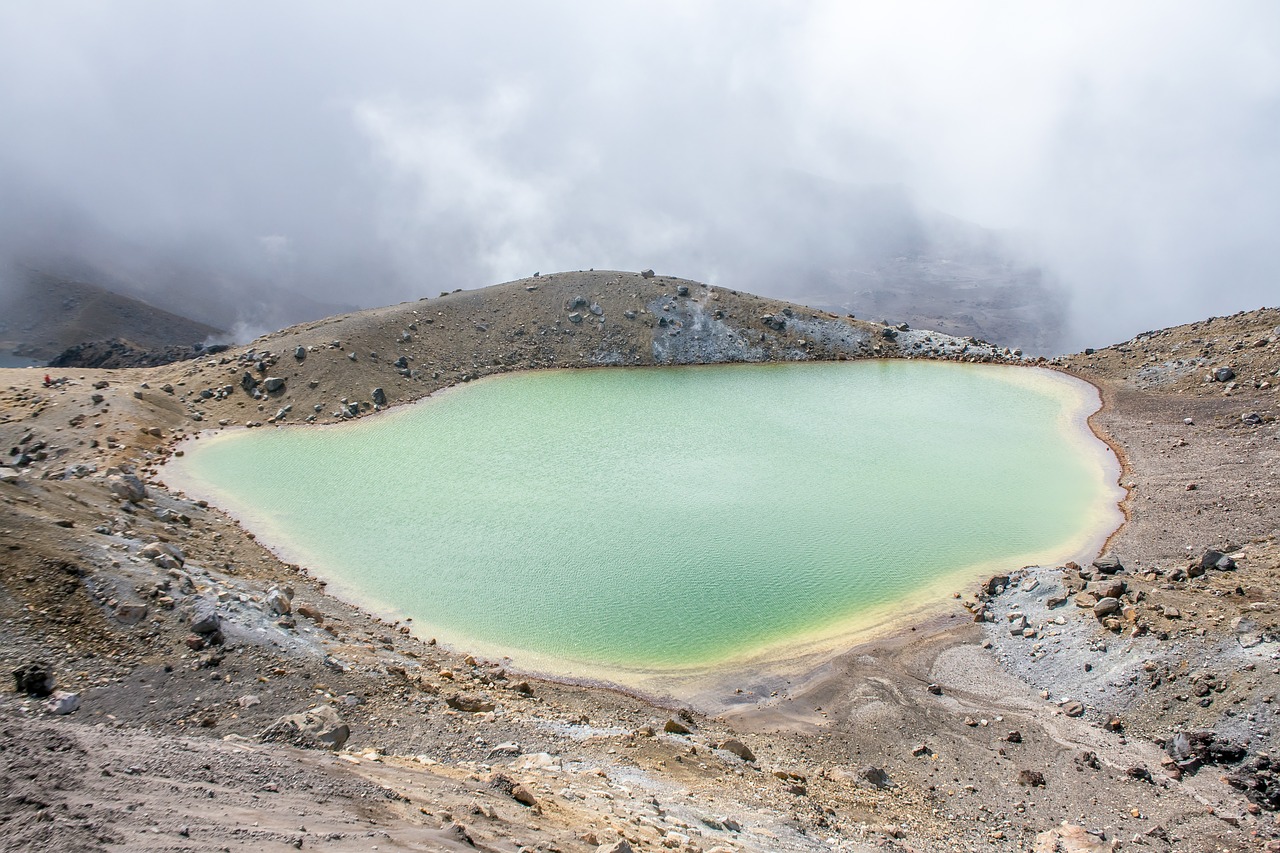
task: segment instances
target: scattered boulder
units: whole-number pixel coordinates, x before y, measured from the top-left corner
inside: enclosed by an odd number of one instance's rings
[[[295,609],[298,615],[305,617],[319,624],[323,624],[324,618],[323,613],[317,608],[311,605],[305,604],[300,604]]]
[[[136,475],[129,473],[118,473],[108,477],[106,481],[107,487],[112,494],[118,498],[133,503],[139,502],[146,498],[147,490],[144,484]]]
[[[602,844],[598,846],[595,853],[634,853],[634,849],[625,838],[609,844]]]
[[[497,745],[489,750],[487,757],[490,759],[502,757],[514,757],[520,755],[522,751],[519,744],[515,742],[505,742]]]
[[[1046,783],[1043,774],[1039,771],[1028,769],[1023,769],[1018,772],[1017,780],[1020,785],[1031,787],[1045,787]]]
[[[1098,600],[1092,609],[1096,618],[1101,619],[1119,612],[1121,608],[1120,601],[1114,597],[1105,597]]]
[[[1124,567],[1118,559],[1114,557],[1101,557],[1093,562],[1092,566],[1099,572],[1105,575],[1113,575],[1123,571]]]
[[[281,377],[269,377],[263,379],[262,386],[269,393],[274,393],[284,389],[286,380]]]
[[[350,729],[340,718],[333,706],[324,705],[299,713],[280,717],[258,736],[262,742],[280,742],[304,748],[337,750],[346,742],[350,734]]]
[[[521,783],[517,782],[504,774],[498,773],[490,778],[489,784],[491,788],[525,806],[531,808],[537,806],[537,801],[531,790]]]
[[[1213,381],[1221,383],[1231,382],[1236,376],[1235,371],[1229,366],[1222,366],[1213,370],[1212,375]]]
[[[495,710],[495,704],[480,697],[461,693],[456,693],[446,697],[446,704],[452,709],[469,713],[482,713]]]
[[[887,340],[895,340],[898,336],[899,332],[895,329],[891,327],[886,327],[881,330],[881,336]]]
[[[301,361],[305,359],[307,354],[307,351],[305,347],[299,344],[295,349],[294,356],[297,360]]]
[[[375,387],[372,392],[372,399],[375,406],[383,406],[387,405],[387,398],[384,389],[380,387]]]
[[[1127,768],[1126,773],[1127,777],[1136,781],[1143,781],[1149,783],[1155,783],[1152,775],[1146,767],[1141,765],[1137,765]]]
[[[745,762],[752,762],[756,761],[756,757],[752,750],[744,743],[737,739],[731,738],[719,743],[718,748],[724,750],[733,754]]]
[[[177,546],[167,542],[153,542],[140,549],[138,553],[139,557],[150,560],[163,568],[172,569],[179,569],[186,562],[186,554]]]
[[[1204,552],[1199,563],[1199,567],[1203,569],[1213,569],[1221,571],[1230,571],[1236,569],[1236,564],[1234,560],[1221,551],[1214,549],[1209,549]]]
[[[1270,756],[1263,754],[1252,758],[1234,771],[1225,776],[1225,780],[1230,786],[1243,793],[1249,801],[1262,809],[1273,812],[1280,811],[1280,761],[1273,760]]]
[[[1112,598],[1117,599],[1126,592],[1127,588],[1126,582],[1117,578],[1108,577],[1100,580],[1088,582],[1086,589],[1096,595],[1099,599]]]
[[[1083,716],[1085,709],[1084,704],[1076,700],[1072,700],[1065,703],[1062,707],[1063,713],[1068,717],[1079,717]]]
[[[51,669],[47,664],[40,662],[30,662],[20,666],[12,672],[16,691],[37,698],[44,698],[53,692],[55,684],[55,679]]]
[[[688,286],[683,284],[677,286],[676,291],[678,296],[688,296],[689,292]]]
[[[664,732],[672,734],[687,735],[691,733],[690,729],[682,723],[674,719],[668,719],[664,725]]]
[[[582,323],[583,317],[580,312],[573,312],[568,315],[568,319],[571,323],[578,324]]]
[[[248,393],[253,394],[257,388],[258,384],[258,380],[248,371],[244,371],[240,382],[242,389]]]
[[[1207,764],[1234,764],[1243,760],[1247,754],[1246,749],[1225,739],[1220,739],[1216,733],[1210,730],[1200,730],[1189,732],[1178,732],[1165,743],[1165,752],[1183,772],[1193,772],[1201,766]]]
[[[653,278],[655,274],[653,269],[646,269],[641,271],[640,275],[644,278],[648,279]]]
[[[290,614],[292,610],[292,606],[290,598],[286,593],[277,588],[272,588],[268,593],[266,599],[266,604],[270,610],[279,615],[286,615]]]
[[[125,625],[135,625],[142,621],[147,615],[147,608],[145,604],[129,603],[124,603],[116,606],[114,613],[116,620]]]
[[[858,776],[859,780],[868,785],[875,788],[881,789],[889,787],[891,784],[888,774],[884,769],[871,765],[867,765],[858,770]]]
[[[1034,853],[1110,853],[1118,848],[1115,839],[1109,840],[1100,833],[1091,832],[1080,826],[1064,823],[1059,826],[1038,834],[1035,839]]]
[[[79,709],[81,702],[79,695],[75,693],[64,691],[54,691],[44,703],[44,708],[47,713],[58,715],[65,715],[70,714]]]
[[[1098,596],[1094,593],[1089,591],[1083,591],[1074,595],[1074,601],[1077,607],[1084,609],[1089,609],[1095,607],[1099,600]]]
[[[196,635],[207,635],[216,633],[220,627],[220,618],[213,603],[205,599],[198,599],[192,606],[189,628]]]
[[[985,590],[988,595],[997,595],[1007,589],[1010,583],[1010,575],[997,575],[990,578],[985,585]]]

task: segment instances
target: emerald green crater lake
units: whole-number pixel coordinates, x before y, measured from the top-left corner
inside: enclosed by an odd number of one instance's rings
[[[1120,522],[1117,461],[1084,423],[1099,401],[1088,384],[1044,369],[891,360],[830,363],[540,371],[493,377],[348,424],[226,431],[190,442],[164,469],[167,483],[223,508],[283,558],[302,564],[338,596],[395,619],[412,618],[416,631],[478,654],[510,657],[516,666],[569,676],[695,670],[832,642],[907,610],[934,605],[985,573],[1091,557]]]

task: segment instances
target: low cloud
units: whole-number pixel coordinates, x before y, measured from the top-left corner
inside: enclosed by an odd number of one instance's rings
[[[127,273],[158,294],[219,286],[262,319],[263,307],[243,294],[273,287],[314,306],[379,304],[556,269],[660,267],[664,272],[790,296],[917,245],[939,212],[993,231],[1071,293],[1067,345],[1099,345],[1149,328],[1274,302],[1280,273],[1280,8],[1268,3],[966,4],[830,2],[479,3],[455,8],[393,2],[369,9],[299,2],[252,8],[222,4],[11,4],[0,10],[0,187],[11,202],[0,216],[0,250],[12,256],[76,256]]]

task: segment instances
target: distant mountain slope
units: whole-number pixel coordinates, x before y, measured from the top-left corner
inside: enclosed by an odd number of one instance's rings
[[[152,306],[140,301],[82,281],[75,281],[16,265],[6,274],[7,286],[0,290],[0,349],[40,360],[51,359],[75,344],[120,338],[142,349],[157,349],[174,346],[190,347],[214,337],[225,336],[225,331]]]
[[[776,173],[757,177],[752,198],[717,219],[707,232],[705,252],[720,272],[716,280],[747,290],[873,320],[886,319],[958,335],[976,337],[1045,356],[1059,352],[1066,339],[1067,291],[1042,270],[1028,241],[1016,234],[989,229],[920,205],[906,188],[890,185],[851,185],[796,173]]]

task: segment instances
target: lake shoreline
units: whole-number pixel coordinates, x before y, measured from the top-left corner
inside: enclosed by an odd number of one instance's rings
[[[357,591],[350,582],[312,568],[314,560],[284,534],[273,530],[266,518],[218,504],[282,562],[299,565],[302,571],[325,585],[328,594],[394,625],[404,625],[422,640],[438,640],[449,649],[503,662],[507,669],[525,676],[569,684],[614,689],[661,704],[672,705],[714,692],[714,686],[741,679],[741,673],[770,671],[774,680],[810,665],[819,666],[849,649],[906,630],[945,611],[951,594],[991,574],[1006,573],[1027,563],[1029,559],[1000,560],[948,574],[928,582],[923,601],[916,601],[920,591],[884,604],[839,625],[794,633],[752,651],[740,652],[715,662],[670,666],[599,665],[495,646],[406,619],[403,611],[380,604],[366,592]],[[1067,375],[1045,370],[1034,378],[1036,382],[1068,383],[1063,388],[1074,399],[1071,421],[1080,441],[1087,443],[1097,435],[1090,421],[1104,402],[1095,387]],[[1099,515],[1106,518],[1063,553],[1059,561],[1092,559],[1096,548],[1113,534],[1109,511]],[[218,502],[204,485],[192,479],[176,458],[164,467],[161,476],[170,487]],[[422,405],[452,387],[376,414],[377,419],[405,414],[407,406]],[[188,438],[178,449],[187,453],[199,442],[238,430],[208,430]],[[288,425],[276,429],[324,430],[357,428],[360,424]],[[733,369],[733,365],[692,366],[686,369]],[[1003,367],[979,365],[974,368],[999,370]]]

